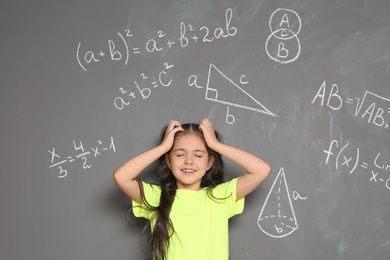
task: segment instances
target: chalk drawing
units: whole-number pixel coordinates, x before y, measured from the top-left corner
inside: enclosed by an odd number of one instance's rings
[[[323,151],[326,155],[325,165],[327,165],[333,160],[336,170],[342,170],[346,169],[349,175],[359,170],[370,172],[369,177],[369,182],[376,183],[383,183],[387,190],[390,190],[390,177],[388,177],[390,172],[390,160],[388,156],[380,152],[376,153],[375,159],[368,160],[362,160],[361,150],[359,147],[355,147],[348,142],[345,144],[341,144],[336,140],[332,140],[329,145],[328,149]]]
[[[105,152],[111,150],[116,154],[116,150],[113,137],[111,137],[108,145],[102,143],[104,142],[100,140],[97,141],[97,146],[96,144],[91,147],[90,146],[90,150],[85,148],[84,144],[80,141],[77,142],[73,139],[73,146],[74,152],[78,153],[75,155],[70,154],[69,156],[61,157],[57,151],[55,147],[48,151],[50,155],[51,161],[49,168],[58,168],[57,178],[64,178],[68,176],[68,171],[65,167],[65,164],[74,162],[78,160],[82,160],[82,166],[84,170],[89,169],[93,166],[92,165],[89,160],[96,158],[100,156]]]
[[[175,66],[164,62],[164,69],[157,74],[150,75],[144,74],[146,73],[141,73],[140,80],[134,80],[132,86],[120,87],[119,90],[120,95],[114,99],[114,105],[118,110],[122,110],[126,107],[130,107],[131,103],[138,97],[142,97],[143,100],[149,98],[152,93],[153,89],[155,89],[160,86],[166,87],[170,86],[173,80],[170,75],[170,69]],[[136,91],[133,90],[136,89]]]
[[[210,63],[207,82],[205,95],[205,99],[216,102],[231,106],[233,106],[253,111],[276,117],[278,117],[268,109],[252,96],[236,83],[230,79],[217,68],[214,64]],[[234,99],[238,98],[236,97],[241,97],[243,101],[241,104],[237,103]],[[238,94],[231,95],[231,93],[236,93]]]
[[[295,11],[288,9],[281,8],[274,11],[271,15],[269,21],[269,26],[271,31],[271,35],[267,39],[265,44],[265,48],[268,55],[271,59],[282,64],[290,63],[294,61],[299,57],[301,50],[300,39],[296,36],[299,34],[301,27],[301,20],[299,16]]]
[[[180,38],[175,39],[168,36],[172,34],[168,34],[163,30],[158,30],[152,38],[147,39],[143,47],[135,44],[139,44],[134,41],[135,35],[132,29],[129,28],[121,32],[117,32],[114,38],[108,39],[106,44],[94,51],[90,50],[93,49],[80,41],[77,46],[76,51],[77,62],[83,71],[87,72],[89,64],[95,64],[104,61],[111,61],[123,63],[126,67],[135,55],[148,54],[160,52],[162,57],[169,55],[169,50],[173,48],[190,48],[191,45],[208,44],[216,41],[235,37],[239,30],[234,26],[233,11],[232,7],[225,10],[225,22],[223,26],[214,28],[204,25],[199,27],[195,26],[190,23],[180,22],[179,31]],[[244,74],[236,82],[227,77],[222,71],[217,68],[214,64],[210,63],[205,95],[204,99],[265,114],[271,116],[278,117],[272,112],[247,92],[244,90],[243,86],[250,83]],[[151,94],[152,90],[159,86],[168,87],[174,82],[174,73],[172,70],[176,65],[164,62],[164,68],[157,75],[146,72],[142,72],[139,79],[132,80],[128,86],[118,86],[119,94],[115,97],[113,102],[116,109],[121,110],[131,107],[137,97],[148,98]],[[290,10],[284,9],[278,9],[271,15],[270,26],[272,33],[268,40],[275,37],[282,41],[283,47],[278,50],[279,58],[283,56],[287,50],[284,46],[285,42],[295,38],[299,44],[299,40],[296,36],[299,32],[300,28],[300,20],[296,13]],[[235,117],[232,113],[229,107],[227,107],[226,118],[226,123],[233,124],[235,121]],[[200,88],[205,88],[197,85],[197,76],[191,75],[188,79],[188,84]],[[273,20],[280,17],[279,13],[284,13],[279,25],[277,30],[271,26]],[[290,27],[290,19],[299,21],[299,29],[293,23]],[[285,60],[281,62],[290,62]]]
[[[133,45],[135,41],[131,40],[136,37],[130,29],[127,29],[122,32],[117,32],[114,39],[108,39],[106,44],[103,47],[96,51],[91,50],[92,48],[79,41],[76,50],[76,59],[81,69],[87,72],[89,65],[99,63],[105,60],[116,62],[121,62],[125,66],[129,65],[129,60],[136,55],[141,55],[147,53],[164,53],[164,56],[171,48],[188,48],[192,45],[209,44],[219,40],[234,37],[238,32],[237,28],[232,25],[233,13],[232,7],[225,10],[225,23],[223,27],[211,28],[205,25],[204,25],[199,28],[192,25],[181,22],[179,28],[178,28],[180,36],[178,39],[170,39],[166,33],[162,30],[158,30],[153,38],[148,38],[143,46],[135,46]]]
[[[285,237],[289,235],[293,232],[298,228],[297,220],[294,211],[288,188],[284,171],[284,168],[281,168],[270,190],[264,203],[258,218],[257,223],[261,230],[266,234],[272,237],[277,238]]]
[[[311,103],[313,104],[319,102],[321,106],[325,106],[335,111],[340,110],[344,104],[349,105],[355,106],[355,117],[365,121],[370,124],[380,127],[388,131],[390,128],[390,99],[366,90],[362,98],[354,97],[347,97],[344,100],[343,97],[339,92],[339,86],[333,82],[331,88],[326,81],[323,81]]]

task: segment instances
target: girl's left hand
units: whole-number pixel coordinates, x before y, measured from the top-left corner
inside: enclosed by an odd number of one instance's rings
[[[209,148],[214,149],[214,144],[220,143],[219,142],[216,136],[215,131],[210,121],[206,118],[201,121],[199,127],[203,134],[207,145]]]

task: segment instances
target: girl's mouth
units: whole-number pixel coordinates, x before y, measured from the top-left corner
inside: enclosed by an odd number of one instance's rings
[[[182,172],[186,174],[191,174],[195,172],[195,170],[193,169],[182,169]]]

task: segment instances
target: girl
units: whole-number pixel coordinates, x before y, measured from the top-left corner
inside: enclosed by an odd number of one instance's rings
[[[161,144],[129,160],[114,171],[114,179],[118,186],[132,199],[134,216],[143,217],[150,221],[152,231],[150,240],[152,248],[153,258],[157,260],[171,259],[186,260],[192,259],[201,260],[211,259],[216,260],[225,260],[229,259],[228,219],[233,216],[242,213],[244,206],[244,197],[253,191],[267,178],[271,170],[270,166],[263,160],[247,152],[223,143],[220,137],[208,119],[203,119],[200,124],[181,124],[177,121],[171,121],[162,133]],[[138,175],[149,165],[159,158],[161,185],[148,184],[137,179]],[[224,167],[222,156],[226,157],[245,169],[246,173],[227,182],[223,182]]]

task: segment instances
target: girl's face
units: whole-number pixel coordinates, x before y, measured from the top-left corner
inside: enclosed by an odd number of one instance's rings
[[[188,133],[176,139],[170,153],[166,155],[166,160],[176,180],[178,189],[201,190],[201,179],[212,165],[214,161],[213,156],[209,156],[204,142],[201,137],[195,134]]]

